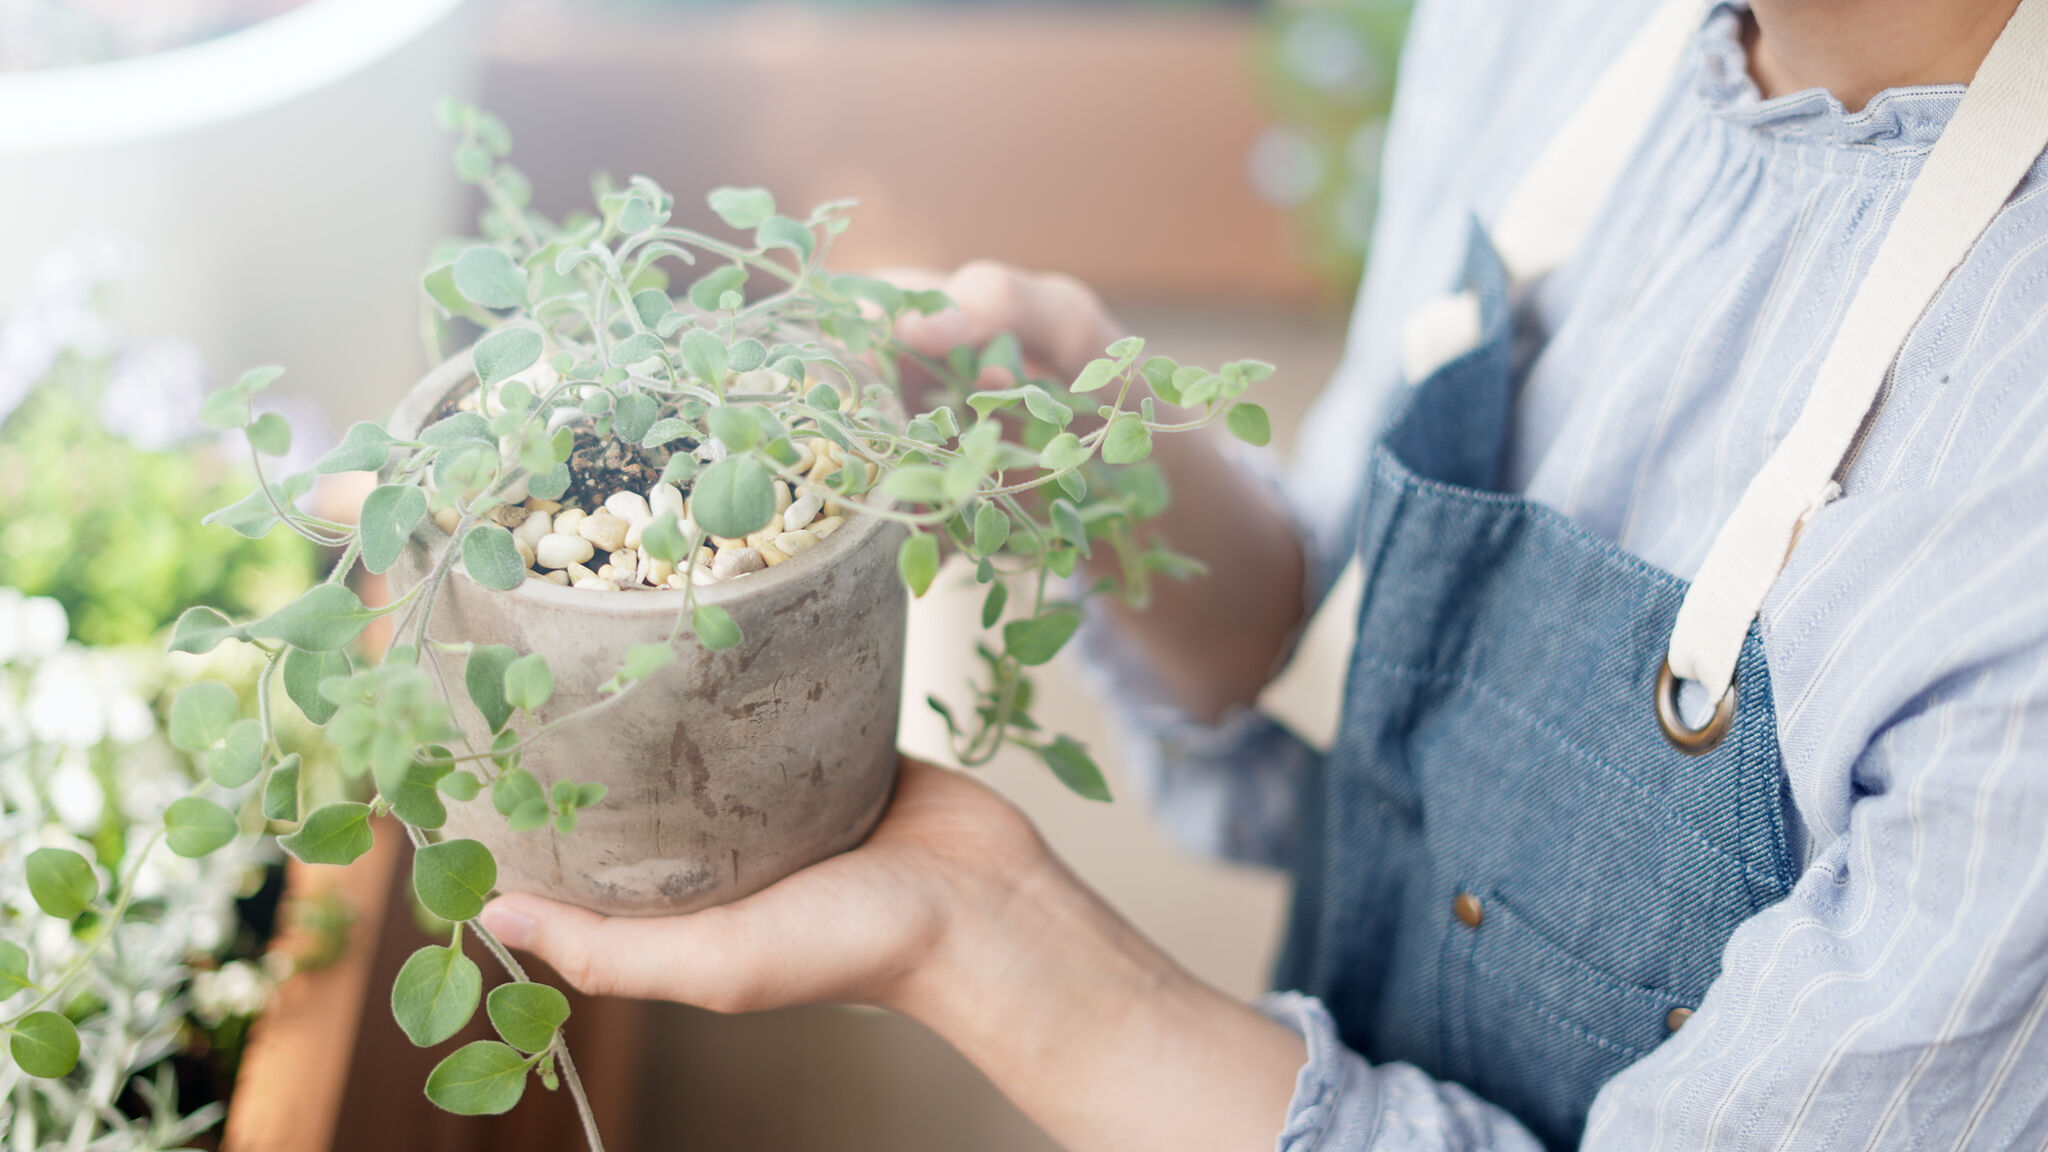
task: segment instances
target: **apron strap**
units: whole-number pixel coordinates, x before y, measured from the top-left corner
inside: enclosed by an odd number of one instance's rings
[[[1647,131],[1660,94],[1669,86],[1699,25],[1706,0],[1665,0],[1617,57],[1612,61],[1513,189],[1488,234],[1516,290],[1560,266],[1577,250],[1603,208],[1611,190]],[[1407,318],[1402,334],[1401,361],[1405,380],[1415,384],[1477,345],[1481,335],[1476,296],[1468,292],[1436,298]]]
[[[2022,0],[1930,153],[1854,297],[1794,427],[1768,459],[1715,539],[1679,610],[1670,644],[1667,673],[1705,685],[1711,697],[1726,699],[1749,628],[1785,565],[1804,519],[1841,492],[1837,482],[1905,340],[1929,305],[2048,145],[2048,0]]]
[[[1669,87],[1701,22],[1704,0],[1666,0],[1602,74],[1516,186],[1491,229],[1492,240],[1513,285],[1527,284],[1560,266],[1576,252],[1606,204],[1607,197],[1647,131],[1661,95]]]

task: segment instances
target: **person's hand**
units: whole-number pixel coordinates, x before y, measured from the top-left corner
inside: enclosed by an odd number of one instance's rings
[[[535,953],[583,992],[678,1001],[727,1013],[825,1001],[847,1001],[902,1007],[919,972],[930,972],[947,950],[962,909],[999,914],[1015,887],[1050,861],[1042,842],[1023,815],[985,786],[958,773],[905,758],[894,799],[881,822],[861,847],[818,863],[740,901],[686,915],[657,918],[609,917],[528,894],[502,895],[483,911],[482,923],[508,945]]]
[[[824,1001],[855,1001],[892,1008],[926,1024],[960,1051],[1061,1144],[1077,1152],[1232,1152],[1273,1147],[1304,1051],[1294,1033],[1192,979],[1126,924],[1059,864],[1023,815],[986,787],[958,773],[906,760],[893,803],[867,842],[732,904],[668,918],[611,918],[528,895],[506,894],[485,908],[482,923],[506,943],[537,954],[585,992],[670,999],[729,1013]]]
[[[1015,335],[1028,370],[1071,380],[1089,360],[1102,355],[1107,346],[1126,334],[1092,290],[1070,275],[1033,272],[1000,262],[984,260],[967,263],[949,275],[925,269],[890,269],[876,275],[908,290],[943,290],[954,300],[955,308],[929,316],[912,313],[899,319],[895,333],[902,342],[926,356],[942,359],[957,345],[980,347],[1002,331]],[[1000,369],[978,383],[985,387],[1006,387],[1012,383]]]

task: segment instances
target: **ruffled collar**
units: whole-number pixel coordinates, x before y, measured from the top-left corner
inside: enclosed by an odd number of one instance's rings
[[[1765,100],[1748,74],[1746,54],[1741,41],[1741,22],[1748,5],[1738,0],[1725,0],[1713,7],[1695,43],[1701,58],[1696,91],[1708,109],[1722,119],[1768,135],[1799,136],[1835,146],[1873,148],[1884,151],[1921,151],[1931,147],[1959,104],[1966,86],[1958,84],[1898,87],[1880,91],[1863,110],[1851,113],[1826,89],[1814,88]]]

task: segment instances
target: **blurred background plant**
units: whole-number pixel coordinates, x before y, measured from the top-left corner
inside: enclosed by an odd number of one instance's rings
[[[291,962],[268,954],[283,876],[247,827],[239,848],[194,860],[172,853],[163,838],[166,808],[205,778],[195,757],[168,742],[165,719],[175,691],[221,662],[167,655],[160,635],[187,596],[262,612],[314,575],[319,556],[299,539],[248,540],[197,519],[237,498],[250,473],[194,416],[204,385],[196,354],[176,344],[123,345],[105,315],[121,262],[111,244],[86,242],[47,257],[25,304],[0,325],[0,845],[0,1017],[18,1023],[33,1008],[60,1013],[79,1033],[78,1066],[58,1079],[24,1075],[20,1054],[0,1068],[0,1143],[11,1149],[187,1147],[219,1124],[249,1025]],[[57,917],[30,894],[30,853],[64,848],[88,861],[103,897],[76,917]]]
[[[1296,0],[1272,5],[1256,44],[1254,65],[1266,107],[1276,122],[1257,139],[1247,159],[1248,176],[1264,198],[1290,209],[1298,250],[1334,291],[1348,297],[1361,278],[1376,210],[1381,156],[1402,40],[1407,26],[1411,0]]]

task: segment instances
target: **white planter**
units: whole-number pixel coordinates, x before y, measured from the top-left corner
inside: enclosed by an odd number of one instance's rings
[[[0,312],[16,306],[42,254],[84,236],[112,236],[133,259],[117,310],[126,331],[141,338],[176,337],[196,344],[216,380],[258,363],[284,363],[291,371],[282,390],[317,400],[335,422],[382,416],[426,366],[419,333],[417,278],[431,244],[457,227],[461,191],[448,162],[452,142],[433,120],[434,103],[444,95],[468,97],[476,87],[475,35],[463,0],[316,0],[228,36],[148,56],[94,65],[0,74]]]

